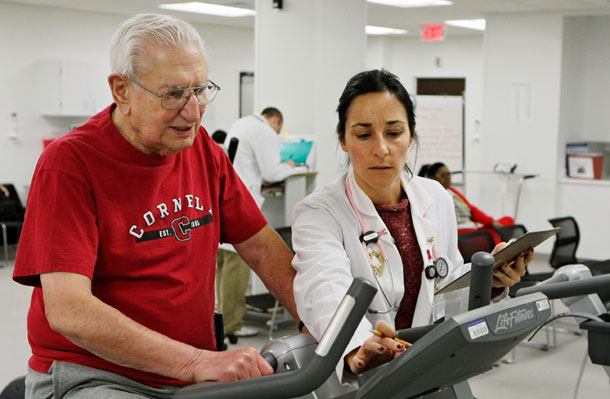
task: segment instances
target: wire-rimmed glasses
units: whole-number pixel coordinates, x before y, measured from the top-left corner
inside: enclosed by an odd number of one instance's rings
[[[135,79],[130,77],[126,77],[131,81],[138,86],[153,95],[161,99],[161,108],[168,110],[174,110],[182,108],[188,101],[193,94],[200,106],[206,105],[213,101],[220,89],[220,87],[209,79],[204,85],[187,88],[173,88],[166,91],[162,94],[159,94],[145,87]]]

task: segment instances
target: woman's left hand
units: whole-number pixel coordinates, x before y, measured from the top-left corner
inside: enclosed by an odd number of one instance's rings
[[[492,285],[494,287],[510,287],[521,281],[521,277],[526,274],[526,266],[534,258],[534,249],[529,250],[520,254],[512,261],[504,264],[494,270]],[[502,242],[497,244],[492,252],[492,256],[508,245],[506,242]]]

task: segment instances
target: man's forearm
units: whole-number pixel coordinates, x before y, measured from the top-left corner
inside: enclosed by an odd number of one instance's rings
[[[192,380],[192,367],[204,351],[171,339],[140,324],[93,296],[79,290],[65,293],[61,296],[50,296],[45,293],[45,302],[47,317],[52,328],[77,345],[110,362],[123,366],[166,376],[172,378],[188,381]],[[59,288],[62,283],[52,282],[50,286],[47,279],[47,292],[52,293],[52,287]]]
[[[293,290],[293,282],[296,272],[291,264],[293,256],[292,252],[274,229],[267,225],[254,236],[242,243],[234,245],[238,253],[255,272],[259,276],[273,296],[281,302],[296,320],[300,320],[297,313]]]

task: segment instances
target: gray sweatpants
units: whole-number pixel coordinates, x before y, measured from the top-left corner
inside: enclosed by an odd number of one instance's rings
[[[110,399],[170,399],[180,387],[167,386],[158,388],[152,388],[120,375],[111,372],[75,364],[55,361],[48,373],[41,373],[28,368],[28,372],[25,382],[25,399],[58,399],[62,398],[71,399],[97,398]]]

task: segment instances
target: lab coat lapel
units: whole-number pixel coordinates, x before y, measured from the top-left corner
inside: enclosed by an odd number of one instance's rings
[[[415,232],[424,262],[424,268],[432,263],[428,259],[428,249],[432,253],[433,244],[436,239],[436,225],[427,217],[427,213],[434,204],[434,199],[418,184],[417,180],[403,174],[402,179],[403,187],[409,199],[410,209]],[[434,298],[434,280],[427,279],[423,271],[420,290],[413,320],[413,326],[428,324],[430,320],[431,309]]]

